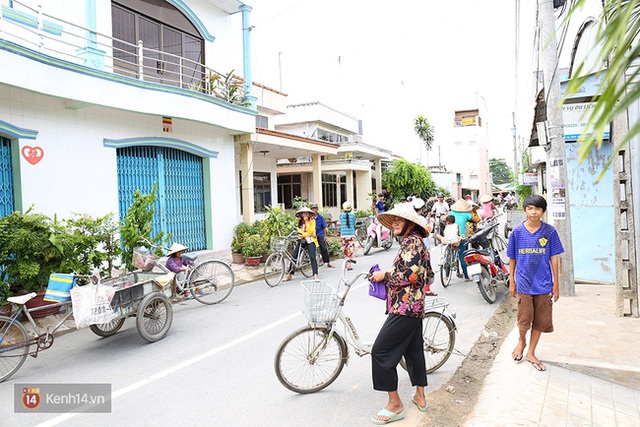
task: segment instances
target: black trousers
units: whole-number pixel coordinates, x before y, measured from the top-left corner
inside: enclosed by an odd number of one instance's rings
[[[380,331],[373,346],[371,355],[372,361],[372,372],[373,386],[375,390],[388,392],[397,391],[398,387],[398,381],[397,366],[404,355],[412,386],[427,386],[427,380],[424,355],[423,350],[422,319],[399,315],[390,314],[387,318]]]
[[[329,251],[328,250],[327,243],[324,236],[317,238],[321,255],[324,262],[325,263],[329,263],[330,261]]]
[[[303,240],[298,240],[294,249],[294,258],[297,259],[300,255],[302,248],[306,248],[309,254],[311,266],[312,266],[312,274],[317,276],[318,272],[318,266],[316,256],[316,248],[315,243],[308,243]],[[290,263],[290,268],[287,274],[294,274],[294,265]]]

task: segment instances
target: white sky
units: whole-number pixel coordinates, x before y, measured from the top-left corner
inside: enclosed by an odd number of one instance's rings
[[[510,166],[513,158],[513,148],[511,112],[515,109],[515,0],[407,0],[400,2],[361,0],[255,0],[247,2],[254,8],[251,14],[254,81],[279,89],[280,83],[278,58],[281,51],[282,90],[289,95],[289,103],[319,101],[363,120],[363,136],[366,143],[388,148],[412,161],[418,160],[420,142],[413,130],[413,119],[418,115],[426,116],[435,128],[435,144],[446,148],[456,109],[476,108],[478,102],[486,101],[489,116],[483,118],[489,129],[489,157],[504,158]],[[429,155],[429,164],[437,164],[436,151]]]

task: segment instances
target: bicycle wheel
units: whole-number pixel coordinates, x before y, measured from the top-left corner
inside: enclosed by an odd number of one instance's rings
[[[440,274],[441,282],[443,287],[447,287],[451,283],[452,273],[452,267],[451,269],[452,264],[451,260],[453,251],[451,249],[448,245],[443,256],[444,259],[440,267]]]
[[[358,227],[357,229],[356,227],[356,239],[358,244],[363,248],[367,239],[367,233],[366,228],[362,227]]]
[[[285,271],[285,262],[283,254],[279,252],[270,254],[265,263],[264,270],[264,280],[269,286],[274,287],[281,283],[284,277]]]
[[[316,256],[317,266],[320,267],[324,265],[324,261],[322,257],[322,255],[319,249],[320,248],[316,248]]]
[[[113,335],[119,331],[123,325],[125,320],[125,317],[115,319],[109,323],[101,324],[93,324],[89,326],[90,330],[95,334],[102,337],[107,337]]]
[[[20,345],[29,339],[26,329],[19,321],[13,321],[10,317],[0,316],[0,383],[11,377],[14,373],[18,371],[25,361],[29,352],[29,345]]]
[[[204,304],[216,304],[221,302],[227,298],[233,289],[235,282],[235,276],[233,271],[229,265],[222,261],[218,260],[210,260],[199,264],[192,272],[189,277],[189,287],[196,300]]]
[[[150,342],[154,342],[164,338],[171,326],[172,322],[173,314],[171,302],[165,295],[158,292],[153,292],[144,297],[138,308],[136,318],[136,323],[138,331],[142,338]]]
[[[478,283],[478,287],[483,298],[490,304],[494,303],[497,298],[496,286],[492,282],[492,277],[490,271],[483,264],[481,273],[480,282]]]
[[[505,265],[509,265],[509,259],[506,254],[507,245],[504,239],[496,233],[493,239],[492,243],[494,248],[497,252],[500,259]]]
[[[311,277],[313,273],[312,267],[309,254],[307,250],[302,248],[299,254],[301,258],[299,266],[301,272],[304,277]]]
[[[455,326],[450,318],[438,312],[427,312],[423,321],[423,333],[425,360],[426,371],[428,375],[440,368],[448,359],[454,349],[456,336],[455,331]]]
[[[283,386],[292,391],[303,394],[316,392],[329,386],[341,374],[347,355],[346,344],[341,336],[335,332],[329,336],[330,329],[324,328],[305,327],[290,334],[280,345],[276,353],[275,362],[275,369],[277,377]]]
[[[368,237],[364,247],[363,253],[364,255],[368,255],[369,252],[373,245],[374,241],[372,237]]]

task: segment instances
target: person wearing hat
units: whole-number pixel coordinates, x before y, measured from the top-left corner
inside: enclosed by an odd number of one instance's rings
[[[462,199],[461,199],[452,204],[450,212],[455,217],[455,221],[459,228],[460,235],[465,235],[467,228],[467,222],[477,223],[481,218],[472,216],[472,205],[468,202]],[[466,240],[462,240],[459,245],[459,257],[463,275],[466,282],[471,280],[468,276],[467,265],[464,259],[464,253],[467,248]]]
[[[335,268],[330,262],[330,258],[326,238],[326,232],[327,224],[325,218],[319,213],[319,209],[318,204],[314,203],[309,206],[313,212],[316,225],[316,237],[318,242],[318,246],[323,260],[326,265],[330,268]]]
[[[493,198],[490,194],[485,194],[479,199],[482,204],[482,209],[479,216],[483,219],[493,218],[494,214],[494,210],[497,210],[493,202]]]
[[[343,255],[346,259],[350,259],[354,258],[356,237],[356,216],[352,212],[352,205],[350,201],[345,201],[342,206],[343,210],[339,217],[340,222],[341,242]],[[347,270],[352,270],[351,263],[347,261],[346,266]]]
[[[318,268],[316,256],[316,249],[318,245],[318,241],[316,235],[316,225],[312,210],[306,206],[301,208],[296,212],[295,216],[299,218],[298,227],[298,241],[294,250],[294,258],[297,259],[301,252],[302,248],[306,248],[309,254],[314,279],[318,280]],[[294,272],[294,265],[292,263],[286,277],[283,281],[290,281]]]
[[[187,270],[194,263],[182,258],[182,256],[189,247],[174,242],[167,253],[168,258],[165,264],[166,268],[176,274],[176,278],[172,282],[172,298],[176,298],[176,281],[184,279]],[[188,290],[185,294],[185,299],[194,298]]]
[[[404,355],[412,385],[416,387],[415,393],[411,397],[411,401],[424,413],[428,407],[423,389],[427,386],[422,331],[422,320],[424,316],[424,296],[430,294],[429,287],[433,280],[433,274],[430,263],[429,253],[422,239],[428,235],[427,221],[417,213],[411,203],[401,203],[391,210],[378,216],[380,223],[394,231],[394,235],[402,237],[400,248],[389,271],[377,271],[371,274],[370,280],[385,283],[387,289],[386,308],[387,318],[376,339],[371,352],[373,386],[375,390],[388,392],[388,403],[372,419],[373,424],[385,424],[403,419],[405,415],[404,407],[398,393],[398,383],[397,366]]]

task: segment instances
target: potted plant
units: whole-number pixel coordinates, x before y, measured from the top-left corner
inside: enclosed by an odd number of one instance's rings
[[[257,234],[246,237],[242,245],[242,253],[245,259],[246,265],[258,265],[262,257],[262,253],[267,250],[266,249],[263,236]]]
[[[234,235],[232,238],[231,247],[232,263],[237,264],[242,264],[245,262],[244,257],[242,253],[242,242],[239,237]]]
[[[242,248],[244,241],[248,236],[252,234],[251,230],[251,226],[243,222],[241,222],[234,227],[232,240],[231,244],[232,260],[233,263],[241,264],[245,262],[242,253]]]

